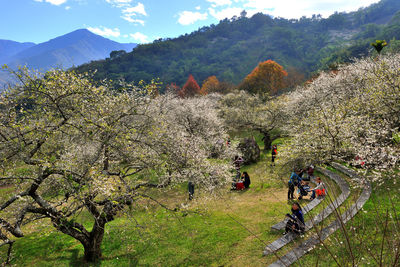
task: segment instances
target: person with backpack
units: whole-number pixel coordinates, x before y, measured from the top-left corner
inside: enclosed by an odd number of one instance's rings
[[[275,159],[278,153],[277,150],[277,146],[276,144],[272,146],[271,151],[271,166],[275,166]]]
[[[293,199],[294,199],[294,195],[293,195],[295,190],[295,186],[297,186],[302,180],[299,174],[302,171],[298,169],[296,172],[292,172],[290,178],[288,182],[288,200]]]
[[[292,204],[292,206],[291,210],[292,214],[286,214],[286,215],[289,219],[287,223],[286,223],[284,235],[290,232],[298,233],[302,233],[305,229],[305,225],[303,213],[301,207],[299,203],[296,202]]]

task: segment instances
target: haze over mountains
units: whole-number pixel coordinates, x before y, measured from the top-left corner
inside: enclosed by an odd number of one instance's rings
[[[29,42],[21,43],[13,41],[7,40],[0,40],[0,62],[5,63],[3,62],[7,62],[10,58],[11,57],[26,49],[31,48],[29,47],[35,46],[35,43]]]
[[[116,50],[124,50],[129,52],[137,45],[132,43],[123,44],[116,42],[95,34],[85,29],[80,29],[64,35],[36,45],[32,43],[20,43],[3,40],[0,40],[0,57],[1,63],[7,63],[10,67],[14,67],[27,64],[31,68],[42,70],[47,70],[54,67],[61,67],[65,69],[95,60],[103,59],[109,56],[110,52]]]
[[[10,67],[14,69],[20,66],[26,65],[30,68],[39,70],[43,72],[56,67],[67,69],[73,66],[77,66],[95,60],[104,59],[109,57],[111,51],[120,50],[131,51],[137,44],[131,43],[124,44],[116,42],[95,34],[85,29],[80,29],[40,44],[28,43],[22,43],[6,40],[0,40],[0,65],[6,64]],[[8,79],[3,72],[0,76],[0,82]]]

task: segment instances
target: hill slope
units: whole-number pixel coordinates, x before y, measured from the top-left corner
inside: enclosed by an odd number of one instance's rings
[[[174,39],[156,40],[152,44],[140,45],[132,52],[114,59],[108,59],[87,64],[78,68],[79,71],[98,70],[96,78],[100,79],[107,77],[113,80],[123,78],[128,81],[150,80],[157,77],[166,83],[175,82],[181,86],[189,74],[193,74],[198,81],[202,81],[211,75],[215,75],[221,80],[238,83],[261,61],[269,59],[275,60],[286,68],[292,67],[304,73],[308,74],[320,68],[321,58],[328,62],[330,56],[357,41],[369,43],[370,38],[376,37],[377,33],[373,28],[399,27],[400,23],[388,25],[387,23],[392,20],[396,12],[400,10],[400,0],[383,0],[378,3],[351,13],[336,13],[324,20],[318,14],[310,18],[303,17],[299,20],[276,18],[261,14],[257,14],[250,18],[243,16],[223,20],[217,25],[202,28],[195,32]],[[391,30],[381,36],[388,39],[395,37],[400,39],[400,32]]]
[[[22,51],[7,60],[7,64],[14,68],[20,65],[28,65],[28,67],[45,71],[54,67],[61,67],[65,69],[95,60],[103,59],[109,56],[110,52],[116,50],[122,50],[131,51],[137,44],[121,44],[110,40],[95,34],[85,29],[81,29],[31,47]]]

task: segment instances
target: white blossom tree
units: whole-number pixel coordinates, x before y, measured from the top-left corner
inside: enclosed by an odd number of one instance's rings
[[[400,113],[400,55],[382,57],[378,59],[361,59],[352,64],[340,68],[338,72],[324,73],[311,83],[298,89],[289,95],[290,100],[287,106],[287,113],[291,115],[291,123],[287,126],[292,129],[292,152],[303,158],[312,159],[318,159],[323,162],[335,159],[339,159],[355,164],[360,160],[365,168],[382,169],[392,169],[398,165]]]
[[[87,75],[79,75],[72,72],[52,71],[45,74],[44,78],[34,78],[24,69],[17,74],[21,84],[0,95],[0,168],[2,172],[0,181],[6,181],[15,187],[17,193],[0,204],[0,241],[11,246],[13,242],[12,237],[23,237],[24,225],[32,221],[47,218],[57,230],[78,240],[84,246],[84,259],[90,263],[101,258],[101,245],[107,224],[133,203],[144,197],[149,197],[143,188],[164,188],[170,185],[191,180],[207,190],[211,191],[224,184],[230,176],[229,152],[221,151],[219,161],[209,160],[210,148],[216,145],[218,140],[225,138],[223,126],[217,115],[212,97],[197,99],[175,99],[170,96],[152,98],[147,90],[126,85],[117,91],[111,90],[108,85],[94,86]],[[90,214],[92,225],[90,230],[76,218],[81,211]]]
[[[242,131],[246,129],[260,132],[263,136],[264,145],[264,149],[267,150],[270,148],[273,141],[281,135],[280,128],[285,122],[286,115],[284,107],[285,100],[284,96],[278,97],[265,96],[264,98],[258,95],[252,95],[244,91],[237,91],[223,96],[220,102],[220,106],[221,110],[220,114],[230,128],[237,131]]]
[[[288,141],[288,149],[280,155],[287,159],[298,159],[320,163],[327,163],[337,160],[363,168],[363,172],[370,179],[377,198],[371,198],[373,216],[369,225],[349,223],[351,227],[341,227],[345,240],[347,253],[342,262],[346,264],[354,265],[368,257],[376,265],[398,266],[399,257],[399,239],[397,234],[399,230],[396,217],[397,212],[397,194],[392,194],[391,186],[395,185],[398,178],[400,147],[399,131],[400,123],[400,54],[387,56],[381,56],[375,59],[371,58],[359,59],[355,63],[340,67],[337,72],[323,73],[315,80],[289,94],[286,113],[291,115],[286,128],[291,137]],[[373,231],[374,235],[372,239],[369,235],[358,234],[366,230]],[[353,177],[354,185],[362,185],[364,181]],[[321,244],[329,252],[331,247],[321,240]]]

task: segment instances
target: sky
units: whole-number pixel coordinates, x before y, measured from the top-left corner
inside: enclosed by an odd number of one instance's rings
[[[160,38],[173,38],[196,30],[204,26],[216,24],[223,19],[239,15],[242,10],[246,10],[249,16],[259,12],[276,17],[292,18],[309,17],[313,14],[320,14],[325,18],[337,11],[353,11],[380,1],[378,0],[0,0],[0,39],[12,40],[20,42],[29,42],[40,43],[76,30],[85,28],[95,33],[115,41],[123,43],[147,43]]]

